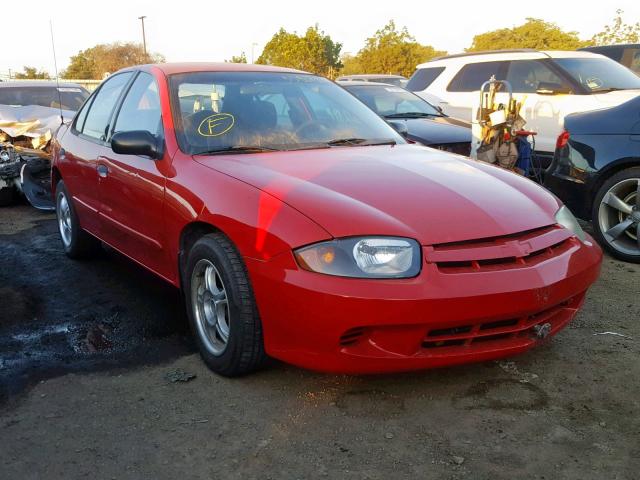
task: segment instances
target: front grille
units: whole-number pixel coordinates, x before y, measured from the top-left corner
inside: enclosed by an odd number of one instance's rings
[[[495,271],[533,266],[552,258],[556,257],[574,248],[571,232],[557,225],[553,225],[515,234],[475,240],[434,245],[430,247],[425,247],[425,261],[436,265],[440,272],[449,274],[462,273]]]
[[[422,347],[432,352],[443,350],[452,353],[451,348],[461,349],[456,353],[467,353],[477,349],[487,349],[491,343],[505,342],[514,344],[520,341],[529,342],[540,338],[538,331],[548,323],[550,332],[554,332],[570,320],[574,311],[578,308],[585,294],[581,294],[557,305],[539,312],[525,316],[502,320],[480,321],[447,328],[434,328],[429,330],[423,340]]]

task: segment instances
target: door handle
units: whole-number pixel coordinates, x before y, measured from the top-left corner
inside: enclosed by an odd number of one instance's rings
[[[104,178],[106,178],[108,175],[108,168],[106,165],[100,164],[97,167],[97,172],[99,177]]]

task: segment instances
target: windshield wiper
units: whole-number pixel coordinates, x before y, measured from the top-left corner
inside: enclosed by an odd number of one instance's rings
[[[360,138],[343,138],[341,139],[336,139],[326,142],[327,145],[332,146],[363,146],[386,145],[394,145],[398,142],[392,139],[386,139],[372,140]]]
[[[232,146],[215,149],[194,153],[194,155],[209,155],[231,153],[253,153],[270,152],[281,151],[281,149],[269,147],[259,146],[241,146]]]
[[[414,112],[406,112],[404,113],[396,113],[392,114],[384,115],[384,118],[388,119],[399,118],[423,118],[428,117],[443,116],[440,114],[436,113]]]
[[[593,90],[589,93],[606,93],[610,92],[623,90],[622,88],[614,87],[608,87],[610,88],[605,88]]]

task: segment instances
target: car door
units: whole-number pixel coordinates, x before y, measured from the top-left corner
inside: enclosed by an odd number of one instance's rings
[[[487,81],[493,76],[498,80],[504,80],[509,61],[490,61],[488,62],[471,63],[462,67],[459,72],[455,75],[449,84],[446,89],[446,93],[440,103],[444,111],[447,115],[467,121],[472,121],[472,113],[479,104],[480,100],[479,91],[483,83]]]
[[[82,227],[95,235],[100,236],[100,225],[98,214],[100,201],[98,195],[97,159],[101,154],[105,144],[109,122],[115,106],[124,88],[131,78],[132,72],[126,72],[111,77],[102,84],[99,89],[83,106],[76,116],[69,132],[62,138],[60,158],[61,168],[65,184],[71,196]]]
[[[170,162],[170,158],[153,159],[146,156],[115,154],[109,145],[98,160],[101,228],[104,241],[155,272],[168,278],[170,274],[165,247],[163,210],[165,186],[165,178],[164,171]],[[163,134],[160,101],[157,84],[153,76],[145,72],[139,72],[127,92],[115,117],[112,133],[144,130],[162,139]]]
[[[552,90],[561,91],[566,90],[567,92],[571,90],[569,83],[542,60],[515,60],[510,62],[506,78],[511,85],[514,97],[523,103],[520,114],[526,122],[525,129],[537,132],[536,139],[536,151],[553,153],[555,146],[555,142],[563,127],[564,115],[567,105],[574,96],[570,94],[551,94]],[[541,94],[537,93],[541,84],[550,94]],[[553,90],[548,89],[555,86]]]

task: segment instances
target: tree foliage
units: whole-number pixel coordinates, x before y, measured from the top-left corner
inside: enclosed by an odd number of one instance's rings
[[[640,43],[640,22],[636,22],[635,24],[628,24],[624,22],[623,17],[624,12],[619,8],[611,24],[605,26],[602,32],[598,33],[592,38],[592,42],[596,45],[610,45],[624,43]]]
[[[256,63],[260,64],[273,65],[298,69],[326,76],[333,78],[338,70],[343,66],[340,60],[341,43],[335,42],[316,25],[308,28],[304,36],[288,32],[282,27],[265,46],[263,51]]]
[[[526,48],[545,50],[574,50],[589,45],[590,42],[580,40],[576,31],[568,32],[564,31],[556,24],[533,18],[527,18],[524,24],[511,28],[503,28],[474,36],[471,47],[466,50],[470,52],[490,50]]]
[[[347,56],[343,57],[344,68],[342,74],[372,73],[387,74],[395,74],[410,76],[414,71],[417,65],[437,56],[447,54],[443,51],[437,51],[431,46],[421,45],[408,31],[406,27],[398,30],[393,19],[381,29],[375,32],[373,36],[366,39],[365,46],[354,56]]]
[[[71,57],[70,65],[62,74],[62,78],[75,79],[103,79],[106,75],[123,68],[135,65],[150,63],[161,63],[165,61],[162,55],[155,53],[145,53],[142,45],[137,43],[125,43],[118,42],[109,44],[100,44],[79,52],[77,55]]]
[[[49,73],[43,70],[38,70],[34,67],[24,66],[23,68],[23,72],[18,72],[14,75],[16,79],[51,79]]]
[[[230,60],[225,60],[225,62],[230,63],[244,63],[244,64],[248,63],[247,60],[245,52],[243,50],[239,56],[233,55]]]

